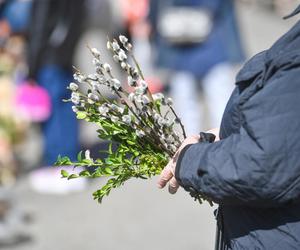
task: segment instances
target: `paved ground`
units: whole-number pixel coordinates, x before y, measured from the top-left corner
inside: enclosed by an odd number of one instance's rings
[[[177,196],[171,196],[166,192],[162,192],[156,188],[155,181],[142,181],[134,180],[114,192],[100,205],[92,200],[91,194],[97,187],[97,183],[92,183],[89,189],[83,193],[59,197],[33,194],[27,187],[26,182],[19,186],[23,194],[21,200],[25,203],[26,208],[34,214],[34,221],[28,229],[34,237],[32,241],[18,247],[7,249],[26,250],[50,250],[54,249],[65,250],[79,250],[83,249],[94,250],[98,249],[111,250],[121,249],[136,250],[149,250],[212,249],[214,233],[214,221],[211,209],[206,205],[200,206],[181,190]]]
[[[26,177],[23,177],[18,185],[16,192],[20,203],[24,208],[32,213],[34,219],[31,225],[28,225],[28,232],[33,236],[30,242],[14,247],[4,249],[9,250],[50,250],[54,249],[61,250],[115,250],[119,249],[128,250],[180,250],[184,249],[195,250],[206,250],[213,249],[215,226],[212,210],[208,205],[200,205],[195,202],[183,191],[174,196],[169,195],[166,191],[161,191],[156,188],[155,179],[147,181],[132,180],[120,189],[115,191],[100,205],[93,201],[90,193],[105,181],[101,180],[91,182],[88,189],[82,193],[65,196],[53,196],[39,195],[30,191]],[[248,53],[251,55],[271,45],[274,40],[291,26],[292,21],[286,22],[268,12],[251,7],[239,6],[239,18],[243,32],[243,36]]]

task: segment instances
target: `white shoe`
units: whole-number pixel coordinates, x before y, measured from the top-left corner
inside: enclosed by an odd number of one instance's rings
[[[82,191],[86,188],[87,184],[87,180],[83,178],[73,179],[68,180],[64,178],[61,178],[61,170],[63,169],[70,172],[77,172],[77,173],[83,170],[82,168],[75,168],[73,171],[73,167],[45,167],[35,170],[29,174],[29,183],[32,189],[38,193],[49,194],[54,194],[61,195],[68,194],[74,192],[78,192]]]

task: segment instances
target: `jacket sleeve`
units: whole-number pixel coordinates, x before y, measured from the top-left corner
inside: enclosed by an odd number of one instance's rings
[[[291,201],[300,200],[300,131],[300,118],[299,114],[300,100],[300,86],[299,81],[300,67],[281,72],[266,82],[264,87],[249,98],[240,108],[241,127],[238,133],[233,134],[223,140],[213,143],[200,143],[186,146],[180,155],[177,163],[175,175],[181,185],[187,190],[194,189],[205,194],[213,199],[217,203],[230,205],[271,206],[277,206]]]

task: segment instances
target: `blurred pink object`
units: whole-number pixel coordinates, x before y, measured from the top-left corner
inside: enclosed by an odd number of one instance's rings
[[[153,76],[145,78],[147,83],[148,83],[148,87],[150,91],[152,94],[156,93],[161,92],[163,91],[165,86],[163,84],[160,79],[154,76]]]
[[[39,86],[34,82],[25,81],[17,87],[16,94],[16,108],[19,113],[24,117],[29,120],[35,122],[41,122],[47,120],[51,114],[51,102],[50,97],[47,91],[43,87]]]

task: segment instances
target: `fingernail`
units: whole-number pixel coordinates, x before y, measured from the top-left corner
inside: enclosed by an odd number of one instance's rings
[[[174,194],[178,191],[172,188],[169,188],[169,192],[170,194]]]

